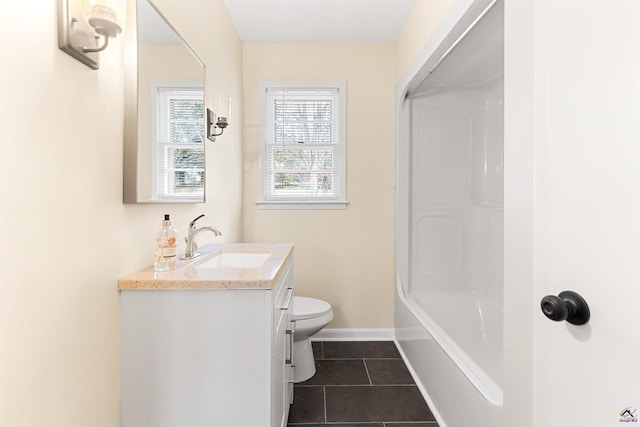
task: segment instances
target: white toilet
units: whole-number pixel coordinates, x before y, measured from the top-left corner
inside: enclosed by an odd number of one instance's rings
[[[296,383],[304,381],[310,378],[315,374],[316,370],[310,337],[318,332],[326,326],[334,317],[331,305],[323,300],[308,297],[294,296],[293,301],[293,319],[295,322],[295,327],[293,349],[293,358],[295,366],[295,371],[294,382]]]

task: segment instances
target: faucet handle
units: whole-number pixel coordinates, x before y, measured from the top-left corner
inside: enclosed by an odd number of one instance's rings
[[[197,221],[201,218],[205,216],[205,214],[201,214],[201,215],[192,220],[189,225],[190,228],[194,228],[195,226],[196,221]]]

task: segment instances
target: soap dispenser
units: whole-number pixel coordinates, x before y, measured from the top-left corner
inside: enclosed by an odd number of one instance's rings
[[[154,265],[155,271],[162,272],[174,270],[176,265],[177,255],[177,230],[171,226],[170,215],[165,213],[164,218],[162,223],[162,227],[156,235],[155,242],[155,258]]]

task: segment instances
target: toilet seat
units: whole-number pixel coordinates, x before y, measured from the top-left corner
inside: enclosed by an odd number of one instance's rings
[[[332,311],[331,305],[325,301],[313,298],[307,297],[295,296],[293,306],[293,320],[301,320],[310,319],[322,316]]]

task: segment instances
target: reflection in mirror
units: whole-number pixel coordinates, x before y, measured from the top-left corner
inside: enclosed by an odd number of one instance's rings
[[[205,176],[204,65],[177,33],[147,0],[136,0],[136,37],[128,40],[129,48],[135,46],[135,56],[127,60],[125,139],[124,203],[196,203],[204,201]]]

